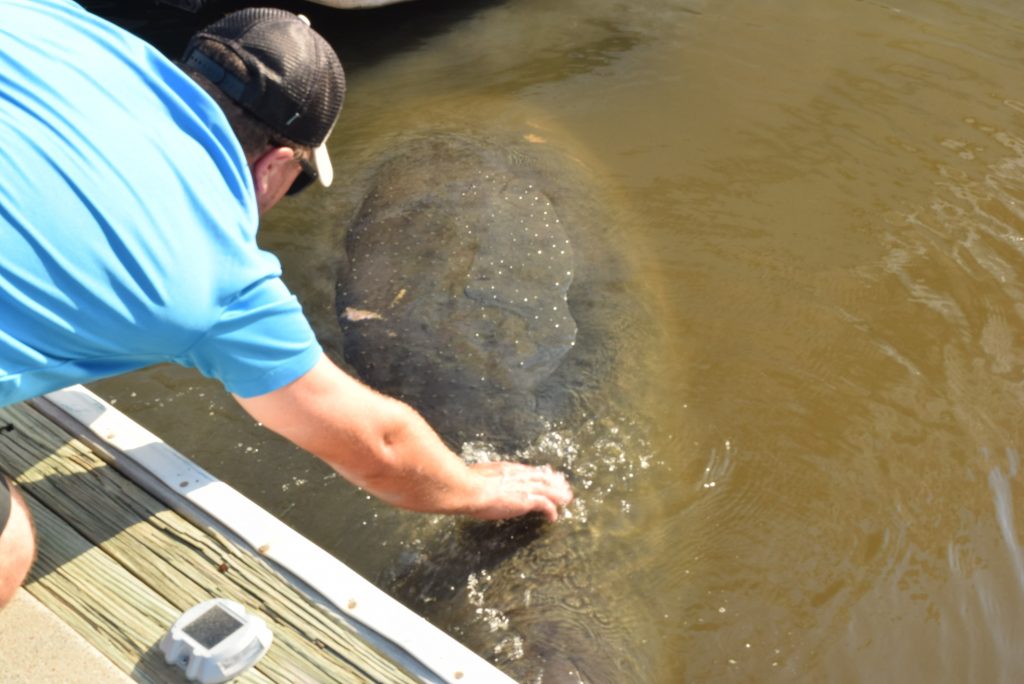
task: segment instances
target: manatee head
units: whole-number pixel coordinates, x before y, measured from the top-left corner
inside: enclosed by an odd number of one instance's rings
[[[569,684],[651,681],[640,653],[627,647],[631,639],[647,631],[614,612],[615,596],[630,593],[619,587],[602,587],[599,569],[588,556],[600,541],[593,528],[565,521],[551,526],[539,515],[498,522],[437,520],[430,536],[425,536],[406,549],[399,563],[385,571],[377,580],[400,601],[435,624],[445,625],[459,641],[481,654],[520,683]]]

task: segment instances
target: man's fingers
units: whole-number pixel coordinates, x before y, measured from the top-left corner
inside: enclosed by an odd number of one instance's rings
[[[543,481],[543,485],[546,496],[560,507],[566,505],[573,500],[573,493],[571,487],[565,477],[561,474],[550,470],[544,474]]]
[[[552,523],[557,522],[559,515],[558,506],[548,496],[536,495],[532,497],[534,505],[533,510],[542,513],[548,521]]]
[[[477,465],[478,471],[496,478],[493,500],[490,506],[486,506],[478,513],[483,517],[514,517],[532,512],[540,512],[551,522],[557,521],[559,514],[558,508],[567,504],[573,499],[572,489],[565,477],[548,466],[540,467],[508,462],[492,462]]]

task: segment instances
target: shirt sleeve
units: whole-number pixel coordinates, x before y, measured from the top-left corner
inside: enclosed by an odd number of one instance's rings
[[[269,277],[245,290],[224,309],[220,318],[184,355],[176,360],[183,365],[194,367],[205,375],[220,380],[230,392],[242,397],[253,397],[276,390],[298,379],[312,368],[322,355],[322,350],[296,298],[278,277]]]

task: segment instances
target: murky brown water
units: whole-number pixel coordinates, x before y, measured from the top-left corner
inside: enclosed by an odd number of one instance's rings
[[[333,255],[377,153],[408,130],[434,125],[537,135],[582,159],[616,194],[613,202],[625,217],[615,248],[632,253],[672,344],[643,351],[659,369],[631,403],[653,431],[628,459],[651,459],[612,514],[594,518],[610,538],[626,529],[640,564],[624,562],[619,544],[593,558],[609,598],[631,585],[623,619],[650,626],[631,647],[656,681],[1016,682],[1024,678],[1024,559],[1018,529],[1024,527],[1021,417],[1024,412],[1024,67],[1024,4],[1009,0],[786,0],[654,0],[647,2],[511,0],[507,2],[411,5],[371,18],[315,10],[313,23],[331,36],[350,69],[350,97],[333,142],[340,187],[281,206],[263,228],[262,243],[282,256],[288,282],[304,302],[326,346],[339,348],[333,309]],[[253,427],[215,386],[179,369],[162,367],[96,386],[127,412],[372,578],[398,555],[408,516],[370,502],[315,461]]]

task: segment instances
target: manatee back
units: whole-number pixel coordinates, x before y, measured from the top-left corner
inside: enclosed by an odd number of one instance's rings
[[[601,215],[574,167],[579,164],[538,145],[518,141],[501,143],[465,134],[441,133],[410,140],[380,166],[368,193],[349,228],[346,240],[347,261],[339,278],[337,307],[344,334],[345,359],[369,385],[414,405],[452,446],[480,438],[503,448],[518,448],[538,436],[551,422],[561,420],[588,390],[611,377],[619,330],[634,307],[618,301],[624,275],[608,238],[607,218]]]

